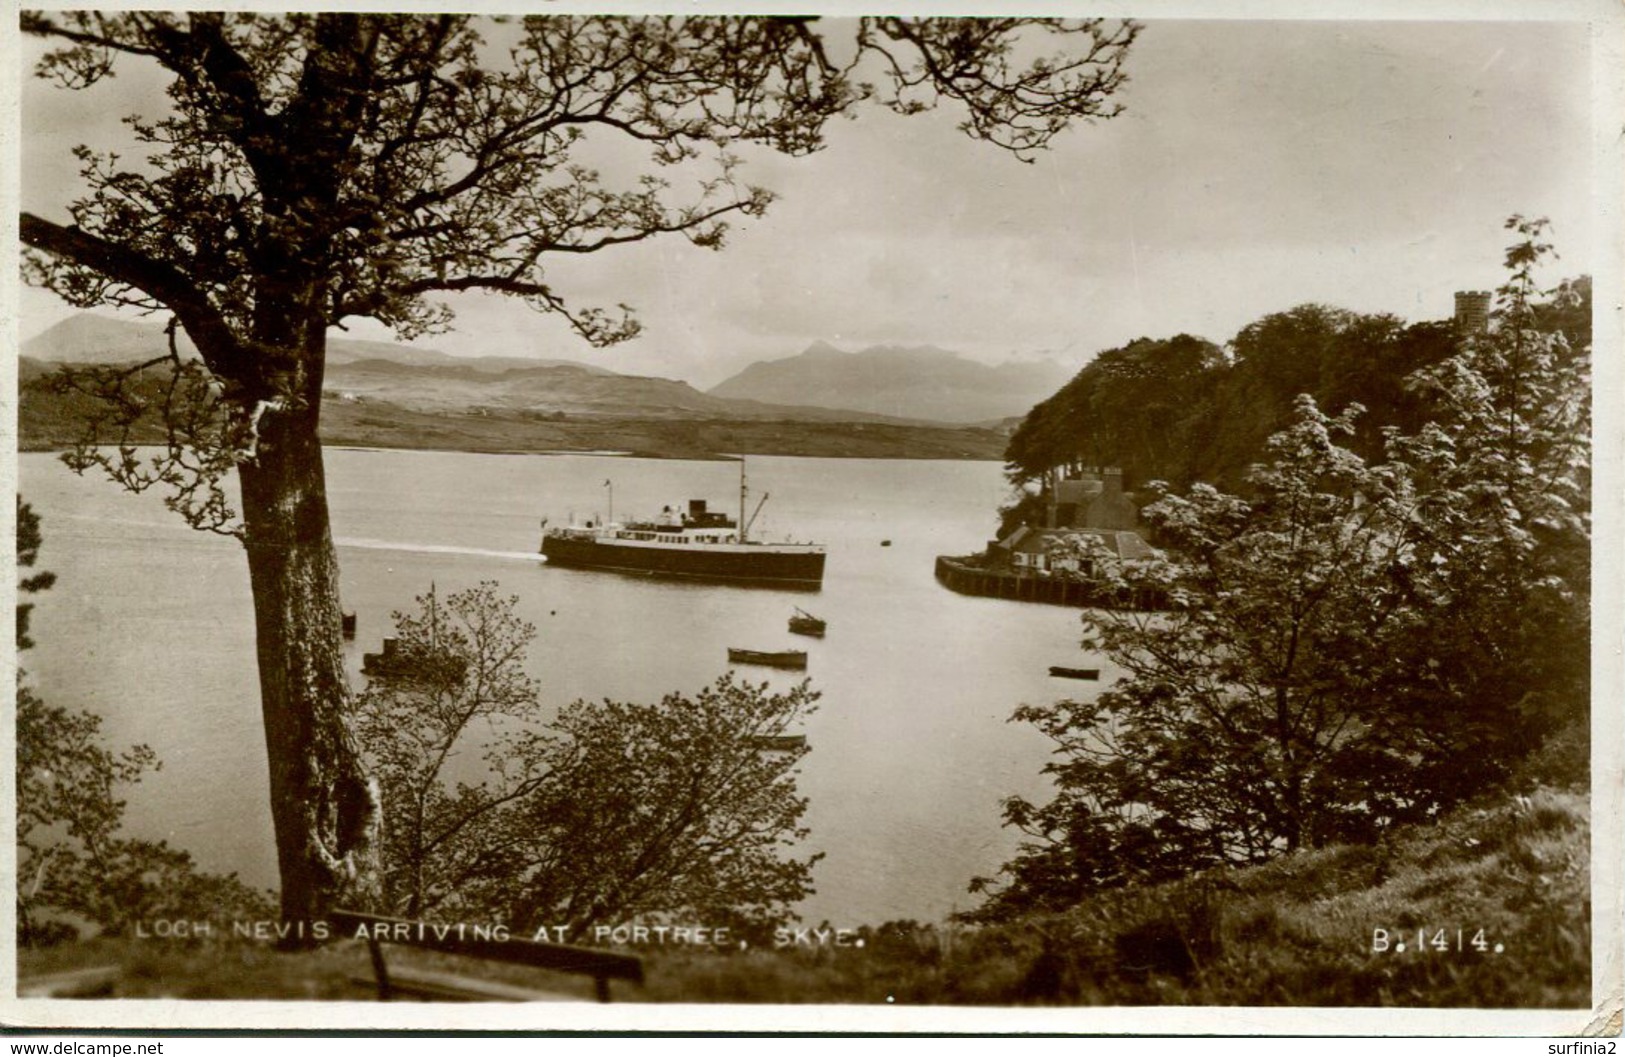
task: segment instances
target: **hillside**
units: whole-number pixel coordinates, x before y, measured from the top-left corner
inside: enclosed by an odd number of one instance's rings
[[[1400,830],[1376,846],[1341,845],[1291,854],[1263,866],[1214,871],[1179,881],[1102,891],[1068,910],[974,928],[894,922],[869,931],[864,950],[763,952],[723,959],[674,954],[650,960],[648,997],[666,1001],[821,1002],[1003,1005],[1168,1005],[1266,1007],[1590,1008],[1591,930],[1588,803],[1584,791],[1545,788],[1525,798],[1464,808],[1432,825]],[[1576,1031],[1590,1019],[1590,1012],[1576,1012]]]
[[[626,376],[573,364],[538,365],[495,370],[478,363],[450,365],[407,365],[382,359],[364,359],[328,365],[324,387],[329,396],[348,401],[384,401],[416,411],[459,411],[473,408],[526,410],[580,414],[643,414],[685,416],[722,413],[729,402],[703,395],[682,381]]]
[[[865,412],[734,399],[701,392],[684,381],[622,374],[572,361],[458,357],[391,344],[334,339],[327,367],[322,432],[327,443],[366,446],[486,451],[625,450],[649,454],[691,457],[732,452],[837,457],[998,459],[1004,436],[993,429],[917,421]],[[24,450],[48,450],[72,444],[93,404],[87,396],[55,392],[45,380],[62,364],[128,365],[163,356],[167,344],[162,327],[85,314],[71,318],[24,343],[19,364],[19,446]],[[161,439],[155,423],[139,423],[132,438],[147,444]],[[155,397],[160,379],[151,371],[141,384]],[[182,355],[195,354],[183,339]]]
[[[1035,403],[1013,430],[1006,456],[1016,482],[1039,482],[1054,466],[1110,465],[1122,468],[1126,487],[1136,488],[1160,479],[1180,490],[1201,481],[1235,492],[1247,487],[1247,476],[1269,436],[1288,422],[1299,394],[1309,393],[1321,409],[1335,413],[1356,404],[1362,408],[1349,447],[1368,461],[1384,458],[1390,429],[1413,436],[1433,415],[1428,386],[1412,384],[1413,376],[1455,355],[1461,337],[1453,320],[1407,322],[1394,315],[1360,313],[1313,302],[1260,317],[1221,345],[1187,334],[1158,339],[1144,338],[1100,352],[1072,378]],[[1566,359],[1590,354],[1592,285],[1588,276],[1564,280],[1531,309],[1537,329],[1564,339]]]
[[[1460,811],[1432,825],[1402,830],[1378,846],[1337,846],[1289,855],[1264,866],[1213,872],[1183,881],[1102,892],[1067,911],[981,927],[894,922],[857,929],[862,946],[769,948],[771,943],[718,953],[653,947],[631,949],[645,958],[646,986],[619,988],[616,1000],[666,1002],[1030,1005],[1196,1005],[1250,1007],[1573,1008],[1576,1033],[1591,1019],[1590,823],[1585,791],[1550,787]],[[19,975],[26,978],[102,965],[119,969],[112,997],[366,999],[369,993],[352,981],[370,978],[365,945],[347,939],[306,954],[276,954],[268,945],[235,939],[223,924],[209,941],[162,941],[107,937],[18,952]],[[390,962],[587,996],[585,981],[487,962],[391,950]],[[1421,929],[1427,949],[1415,947]]]
[[[390,405],[415,412],[455,414],[515,411],[546,413],[550,415],[876,423],[898,426],[940,425],[897,416],[808,405],[799,401],[760,401],[707,394],[679,380],[617,373],[598,366],[563,360],[457,356],[395,344],[331,338],[323,387],[330,400]],[[22,384],[53,371],[53,364],[132,364],[164,356],[168,345],[163,327],[81,313],[22,343]],[[182,334],[178,343],[183,356],[195,356],[195,350]],[[25,447],[40,440],[24,431]]]
[[[366,359],[328,366],[325,392],[343,401],[386,402],[416,411],[528,411],[581,416],[764,419],[819,422],[856,421],[906,426],[927,424],[859,412],[771,404],[719,397],[698,391],[686,382],[654,377],[619,374],[575,364],[533,365],[496,370],[478,361],[455,365],[415,366],[379,359]]]
[[[1065,382],[1072,372],[1064,366],[1046,361],[989,366],[936,347],[875,346],[851,354],[819,341],[795,357],[756,363],[707,391],[713,396],[834,408],[909,418],[961,423],[986,422],[1023,414]]]
[[[700,458],[722,454],[750,454],[842,458],[997,460],[1006,438],[992,430],[969,427],[759,418],[663,415],[571,415],[519,409],[482,409],[453,413],[428,413],[388,404],[330,401],[324,408],[321,432],[325,443],[345,446],[490,452],[623,451],[645,457]]]
[[[20,344],[21,356],[53,363],[112,364],[137,362],[162,356],[168,351],[164,325],[123,320],[84,312],[63,321]],[[610,374],[605,368],[568,360],[503,357],[465,357],[393,343],[330,337],[328,344],[328,366],[367,360],[382,360],[413,367],[464,367],[475,371],[492,372],[567,364],[587,373]],[[196,349],[182,331],[177,343],[183,357],[195,357]]]
[[[335,373],[358,388],[328,392],[320,429],[325,443],[347,446],[492,452],[627,451],[649,456],[697,458],[726,453],[868,458],[997,459],[1006,441],[1005,435],[989,429],[886,421],[851,421],[864,416],[818,409],[789,409],[707,398],[681,383],[600,375],[570,367],[532,368],[506,375],[481,375],[477,368],[358,367],[353,372],[341,366]],[[19,361],[19,449],[56,450],[73,445],[93,404],[88,396],[53,391],[47,380],[56,368],[27,357]],[[131,438],[138,443],[157,443],[163,437],[155,422],[138,421]],[[156,398],[160,378],[147,378],[141,391]],[[402,395],[416,407],[381,399],[381,395]]]

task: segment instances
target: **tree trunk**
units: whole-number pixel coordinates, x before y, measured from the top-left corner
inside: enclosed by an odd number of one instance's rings
[[[1304,843],[1304,808],[1301,770],[1297,759],[1290,722],[1288,692],[1285,686],[1277,685],[1274,690],[1276,717],[1276,736],[1281,753],[1284,771],[1283,804],[1286,826],[1287,851],[1297,851]]]
[[[342,661],[338,568],[330,534],[322,453],[317,434],[319,399],[288,407],[281,401],[262,402],[254,412],[254,452],[239,464],[247,553],[255,611],[262,708],[269,764],[271,800],[281,882],[281,910],[284,923],[294,926],[284,944],[301,947],[313,941],[307,923],[321,919],[340,899],[370,906],[377,877],[375,837],[379,820],[377,787],[368,781],[351,727],[350,696]]]

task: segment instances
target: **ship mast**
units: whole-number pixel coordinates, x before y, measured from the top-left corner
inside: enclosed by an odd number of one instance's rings
[[[747,489],[744,458],[740,459],[740,492],[737,540],[741,544],[746,542],[745,532],[746,528],[745,514]]]

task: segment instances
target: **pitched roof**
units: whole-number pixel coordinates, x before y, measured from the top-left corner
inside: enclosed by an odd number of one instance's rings
[[[1006,537],[998,542],[999,547],[1013,550],[1034,535],[1035,530],[1026,525],[1019,526]]]

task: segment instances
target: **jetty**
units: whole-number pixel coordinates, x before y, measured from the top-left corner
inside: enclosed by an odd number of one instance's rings
[[[995,570],[978,565],[974,557],[937,556],[934,576],[940,584],[956,593],[1073,607],[1124,610],[1154,610],[1162,607],[1160,598],[1153,597],[1151,592],[1139,591],[1127,596],[1119,589],[1108,584],[1052,574]]]
[[[1076,477],[1056,468],[1043,475],[1044,516],[1010,530],[1001,538],[990,541],[982,553],[960,557],[939,556],[936,561],[936,580],[957,593],[1076,607],[1140,611],[1166,608],[1166,599],[1159,590],[1126,589],[1102,574],[1102,565],[1152,558],[1156,553],[1138,532],[1138,505],[1123,488],[1123,473],[1118,467],[1084,469]]]

